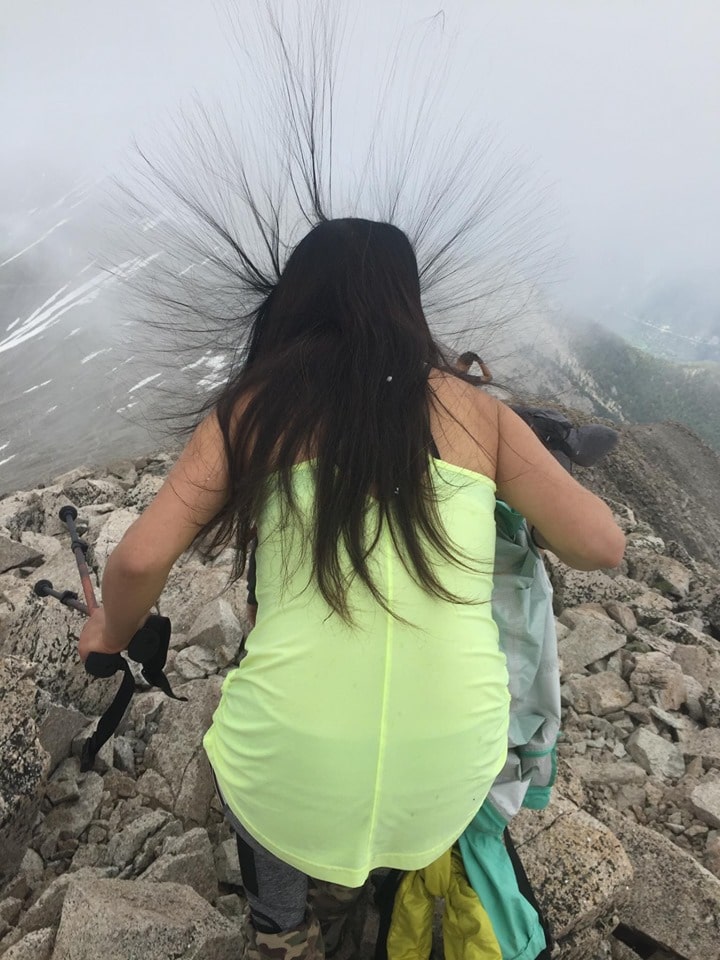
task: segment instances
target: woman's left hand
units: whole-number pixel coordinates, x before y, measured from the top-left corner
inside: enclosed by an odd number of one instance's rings
[[[78,649],[80,658],[84,663],[90,653],[96,653],[114,655],[119,652],[117,646],[108,644],[106,636],[106,625],[104,607],[98,607],[90,615],[80,635],[78,642]]]

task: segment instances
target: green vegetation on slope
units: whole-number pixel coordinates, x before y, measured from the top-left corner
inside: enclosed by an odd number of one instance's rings
[[[627,420],[640,423],[673,420],[686,424],[716,450],[720,450],[720,364],[710,363],[673,364],[630,345],[620,337],[600,327],[595,326],[574,336],[573,346],[582,365],[593,378],[605,396],[616,402]]]

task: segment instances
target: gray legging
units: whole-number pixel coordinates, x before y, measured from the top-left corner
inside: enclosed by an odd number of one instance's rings
[[[308,905],[320,924],[326,958],[345,955],[346,947],[350,947],[352,956],[357,955],[364,925],[364,887],[352,888],[333,883],[314,880],[269,852],[250,834],[228,807],[218,788],[218,793],[228,822],[235,832],[243,884],[251,915],[252,925],[257,933],[281,936],[287,932],[295,931],[306,922]]]
[[[300,926],[305,918],[308,894],[308,876],[281,860],[262,846],[246,829],[229,808],[220,791],[216,781],[216,788],[226,818],[236,835],[239,862],[245,894],[250,908],[253,926],[257,931],[265,933],[279,933]]]

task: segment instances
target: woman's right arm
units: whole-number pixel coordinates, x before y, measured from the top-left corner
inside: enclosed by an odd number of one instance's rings
[[[545,448],[526,424],[508,407],[499,402],[496,481],[498,496],[525,517],[530,525],[536,529],[550,550],[569,566],[583,570],[616,567],[622,559],[625,547],[625,538],[605,503],[574,480]]]

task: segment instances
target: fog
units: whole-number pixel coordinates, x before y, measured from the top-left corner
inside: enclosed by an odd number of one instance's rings
[[[554,292],[562,304],[592,314],[608,303],[620,303],[657,281],[701,277],[713,271],[720,242],[720,56],[720,7],[712,0],[595,0],[530,3],[525,0],[433,0],[367,0],[349,5],[346,52],[339,65],[338,115],[363,116],[362,95],[369,75],[378,69],[378,52],[397,47],[402,57],[404,39],[431,21],[451,49],[439,108],[487,125],[509,156],[518,155],[531,166],[533,178],[551,190],[554,209],[546,229],[560,240],[562,266]],[[243,24],[251,22],[255,5],[251,0],[128,0],[120,5],[91,1],[1,0],[0,117],[4,148],[0,156],[0,214],[20,215],[23,205],[49,201],[78,181],[121,169],[133,137],[151,150],[165,121],[191,100],[228,102],[245,79],[228,28],[227,7],[232,8],[244,44]]]

